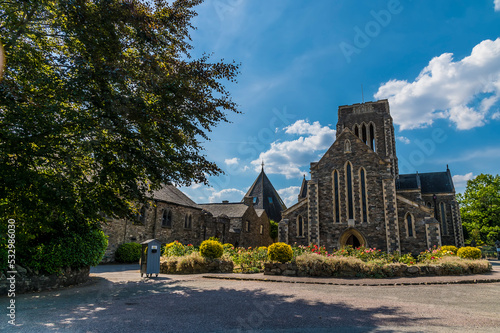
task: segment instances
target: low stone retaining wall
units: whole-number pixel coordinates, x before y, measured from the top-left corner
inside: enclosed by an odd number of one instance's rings
[[[29,292],[47,290],[79,284],[88,281],[89,275],[90,267],[75,269],[68,268],[64,270],[59,274],[47,275],[40,275],[33,272],[18,265],[16,265],[17,274],[10,274],[6,272],[2,272],[0,278],[0,295],[7,295],[12,288],[12,284],[15,280],[15,293],[17,294]]]
[[[301,277],[313,276],[322,277],[358,277],[359,273],[354,270],[350,269],[343,271],[338,271],[326,270],[323,268],[313,268],[307,267],[299,268],[296,263],[265,263],[264,275],[300,276]],[[461,270],[457,270],[456,273],[451,269],[442,267],[438,265],[427,265],[409,266],[405,264],[390,264],[389,273],[387,276],[371,276],[374,277],[404,277],[427,276],[459,275],[466,274],[477,274],[484,273],[491,270],[491,265],[489,270],[486,271],[471,267],[465,271]]]

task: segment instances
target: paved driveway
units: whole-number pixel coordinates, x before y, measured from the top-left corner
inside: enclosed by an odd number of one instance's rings
[[[10,332],[184,332],[232,332],[247,331],[270,332],[494,332],[500,332],[500,283],[400,286],[367,286],[296,284],[273,282],[206,279],[199,275],[178,276],[162,275],[153,279],[141,279],[137,265],[103,265],[92,269],[92,283],[62,290],[22,295],[16,297],[18,327],[8,326],[6,316],[0,321],[0,330]],[[1,305],[4,310],[8,299],[2,296]],[[495,261],[496,270],[500,268]]]

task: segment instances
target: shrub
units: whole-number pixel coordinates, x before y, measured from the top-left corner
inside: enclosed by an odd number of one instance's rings
[[[135,263],[139,261],[141,256],[141,253],[142,245],[138,243],[132,242],[130,243],[125,243],[120,245],[117,249],[115,253],[115,259],[117,262],[126,263]]]
[[[469,259],[477,259],[481,258],[481,250],[475,247],[463,247],[459,249],[458,250],[457,254],[460,258]]]
[[[108,244],[107,236],[100,229],[92,229],[80,234],[74,234],[55,239],[48,243],[42,244],[29,250],[30,254],[29,260],[25,260],[23,264],[32,269],[41,271],[45,273],[52,274],[59,272],[61,269],[69,267],[74,268],[79,268],[98,265],[102,259]]]
[[[277,242],[279,243],[274,243],[268,247],[268,256],[271,261],[278,261],[283,263],[287,262],[291,260],[293,256],[293,252],[291,246],[287,244],[282,242]]]
[[[451,252],[455,255],[457,255],[458,249],[456,246],[450,245],[445,245],[440,248],[440,251],[444,254],[446,254],[447,250],[449,252]]]
[[[214,240],[206,240],[201,243],[200,248],[200,253],[203,257],[212,258],[219,258],[222,256],[223,252],[224,249],[222,244],[218,241]]]
[[[167,256],[182,256],[185,254],[186,250],[184,246],[180,242],[176,241],[169,243],[164,247],[162,255]]]

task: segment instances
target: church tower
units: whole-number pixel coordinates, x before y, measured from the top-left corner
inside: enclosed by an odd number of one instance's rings
[[[393,120],[390,114],[388,99],[372,102],[365,102],[367,103],[340,106],[338,110],[337,137],[341,134],[344,128],[348,128],[384,160],[391,163],[393,176],[397,178],[399,173],[398,168],[398,162],[396,154],[395,136],[394,131]]]

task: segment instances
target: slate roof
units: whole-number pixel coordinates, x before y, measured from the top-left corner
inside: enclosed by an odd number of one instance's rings
[[[245,213],[249,207],[242,203],[212,203],[208,204],[203,204],[197,205],[201,208],[211,213],[215,217],[223,215],[229,216],[227,217],[231,218],[241,218]]]
[[[266,175],[264,171],[264,167],[262,167],[262,170],[255,181],[246,194],[245,197],[250,196],[248,197],[258,198],[254,202],[254,207],[257,209],[264,209],[268,215],[269,219],[279,222],[281,219],[281,212],[286,209],[286,207],[279,195]],[[245,199],[243,197],[242,201]]]
[[[298,197],[300,201],[300,199],[307,198],[307,181],[304,174],[304,176]]]
[[[452,193],[455,191],[452,178],[448,168],[447,171],[443,172],[423,173],[409,174],[399,175],[399,179],[396,180],[396,188],[401,190],[420,189],[422,194],[445,193]]]
[[[196,203],[188,197],[182,192],[173,185],[164,185],[161,189],[153,192],[152,197],[159,200],[184,206],[200,209]]]
[[[255,209],[256,212],[259,218],[262,217],[262,216],[265,211],[264,209]]]

